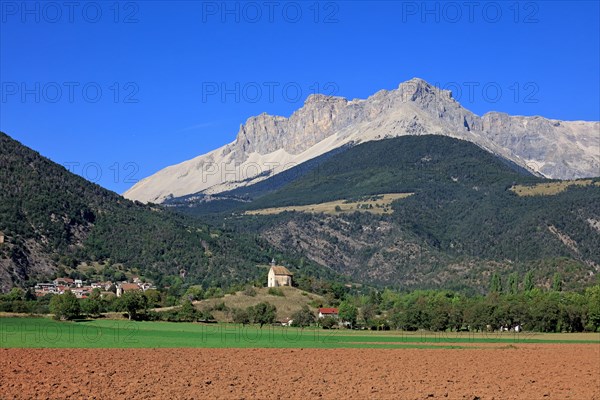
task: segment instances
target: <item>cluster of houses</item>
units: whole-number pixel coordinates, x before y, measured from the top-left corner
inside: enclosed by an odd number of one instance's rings
[[[79,279],[63,278],[55,278],[52,282],[38,283],[34,288],[36,296],[41,297],[50,294],[62,294],[69,290],[78,298],[86,298],[91,294],[94,289],[99,289],[103,295],[114,294],[119,298],[123,293],[127,291],[139,290],[144,291],[155,288],[151,283],[143,282],[138,278],[134,277],[132,282],[118,282],[114,283],[110,281],[104,282],[94,282],[88,283]]]

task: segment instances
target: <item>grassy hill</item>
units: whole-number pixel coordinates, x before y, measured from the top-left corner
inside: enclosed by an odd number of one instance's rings
[[[263,302],[267,302],[274,305],[277,310],[277,319],[282,320],[286,318],[291,318],[292,314],[306,305],[317,315],[317,305],[326,303],[323,297],[313,293],[306,292],[294,287],[281,287],[277,288],[283,295],[277,295],[269,294],[269,288],[255,288],[255,295],[248,295],[241,291],[232,294],[228,294],[221,298],[215,298],[194,302],[196,307],[203,310],[209,310],[216,320],[222,322],[232,322],[231,311],[236,308],[241,309]]]

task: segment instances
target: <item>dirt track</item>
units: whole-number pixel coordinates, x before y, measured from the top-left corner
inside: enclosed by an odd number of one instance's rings
[[[0,349],[0,399],[66,398],[117,399],[260,399],[287,398],[308,400],[318,398],[385,399],[561,399],[600,399],[600,345],[529,345],[517,344],[515,348],[493,349],[346,349],[323,350],[313,349],[18,349]]]

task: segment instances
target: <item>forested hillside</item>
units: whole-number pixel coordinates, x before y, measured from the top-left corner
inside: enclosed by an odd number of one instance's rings
[[[201,220],[170,211],[184,208],[137,204],[89,182],[0,133],[0,229],[6,241],[0,245],[0,285],[3,290],[58,274],[73,273],[83,265],[121,276],[125,270],[169,286],[185,274],[185,283],[224,287],[263,278],[267,271],[259,265],[266,265],[273,256],[291,268],[300,280],[308,276],[402,288],[443,288],[485,293],[490,276],[496,272],[505,278],[515,272],[521,277],[533,270],[539,286],[549,286],[555,272],[561,273],[565,289],[581,288],[593,282],[600,266],[600,179],[590,179],[591,184],[573,185],[553,195],[521,196],[509,189],[515,185],[532,185],[546,182],[466,141],[437,136],[403,137],[358,145],[308,166],[298,166],[304,174],[275,187],[246,188],[239,196],[245,200],[232,211],[202,215]],[[273,215],[247,215],[243,211],[281,205],[311,204],[332,200],[353,199],[393,192],[409,192],[413,195],[391,203],[392,213],[349,212],[328,214],[289,212]],[[186,201],[186,212],[195,211]]]
[[[225,221],[243,232],[258,232],[277,248],[301,251],[310,259],[357,279],[404,287],[471,289],[481,291],[490,276],[495,270],[507,276],[514,271],[522,274],[535,269],[541,285],[548,285],[555,271],[561,272],[572,289],[592,282],[600,264],[600,187],[596,184],[600,179],[591,179],[592,184],[571,186],[552,196],[520,196],[510,189],[514,185],[533,185],[551,181],[530,174],[519,167],[468,142],[441,136],[426,135],[395,138],[361,144],[331,157],[299,178],[275,191],[243,204]],[[290,212],[271,216],[244,215],[242,211],[270,207],[309,204],[393,192],[410,192],[414,195],[391,203],[394,211],[390,216],[365,213],[331,215]],[[202,217],[215,223],[224,219],[222,214]]]
[[[516,182],[531,183],[542,181],[514,164],[496,156],[469,142],[443,136],[426,135],[422,136],[411,136],[368,142],[349,149],[330,158],[298,179],[271,194],[259,198],[252,203],[251,208],[268,207],[295,204],[307,204],[347,198],[385,193],[414,192],[421,190],[435,191],[445,187],[458,188],[465,190],[499,188],[506,189]]]
[[[162,207],[135,203],[73,174],[0,132],[0,231],[5,237],[5,243],[0,244],[0,289],[6,290],[15,285],[24,285],[29,282],[50,277],[59,270],[68,272],[82,263],[104,266],[119,264],[126,270],[135,270],[159,283],[165,277],[179,275],[184,270],[187,282],[208,285],[227,285],[258,278],[267,273],[256,264],[266,264],[275,254],[283,262],[287,257],[284,253],[275,251],[264,239],[251,235],[233,234],[165,211]],[[314,264],[305,263],[303,272],[315,275],[330,273]]]

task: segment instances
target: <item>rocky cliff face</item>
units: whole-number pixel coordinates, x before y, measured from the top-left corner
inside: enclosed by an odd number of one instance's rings
[[[464,108],[452,98],[451,92],[437,88],[420,79],[416,78],[403,83],[395,90],[383,90],[364,100],[348,100],[343,98],[320,95],[310,95],[302,107],[288,118],[263,114],[250,118],[242,125],[234,142],[201,156],[174,166],[168,167],[141,181],[124,194],[128,198],[143,201],[161,202],[166,198],[201,192],[212,194],[254,183],[343,145],[404,135],[437,134],[465,139],[547,177],[561,179],[600,176],[600,122],[560,121],[537,117],[510,116],[504,113],[490,112],[481,117]]]
[[[290,118],[269,115],[264,113],[256,117],[249,118],[245,124],[241,126],[236,140],[228,150],[246,155],[253,152],[261,154],[267,154],[282,149],[291,154],[297,154],[318,143],[341,128],[341,119],[337,117],[344,114],[348,101],[342,98],[319,95],[311,95],[305,102],[304,106],[293,114]]]

